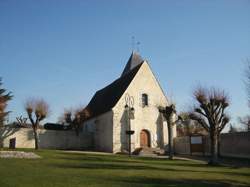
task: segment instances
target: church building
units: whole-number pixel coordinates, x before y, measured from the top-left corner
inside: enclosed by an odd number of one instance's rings
[[[147,61],[142,59],[140,55],[136,52],[133,51],[120,77],[110,84],[101,90],[97,91],[87,106],[90,116],[84,124],[84,130],[93,133],[94,137],[94,149],[97,151],[114,152],[112,153],[124,152],[128,152],[129,148],[133,151],[138,148],[158,148],[165,149],[168,144],[168,135],[167,124],[159,110],[159,106],[165,106],[169,104],[166,96]],[[174,138],[176,135],[176,127],[174,127]]]

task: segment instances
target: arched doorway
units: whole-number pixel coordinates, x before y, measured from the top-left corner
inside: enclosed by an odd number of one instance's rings
[[[149,131],[145,130],[142,130],[140,134],[140,146],[143,147],[150,147],[150,135]]]

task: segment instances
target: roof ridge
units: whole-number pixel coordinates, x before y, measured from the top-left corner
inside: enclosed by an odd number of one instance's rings
[[[125,74],[125,75],[120,77],[116,79],[112,82],[106,86],[101,89],[96,92],[98,92],[108,87],[114,83],[120,80],[121,79],[125,78],[131,74],[135,71],[136,71],[136,69],[137,67],[142,65],[144,62],[143,60],[142,62],[135,67],[129,72]]]

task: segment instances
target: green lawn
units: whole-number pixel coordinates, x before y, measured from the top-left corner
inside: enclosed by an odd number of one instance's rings
[[[68,153],[60,151],[54,151],[43,150],[35,152],[44,158],[33,160],[21,159],[0,159],[0,187],[11,186],[15,186],[26,187],[33,186],[37,187],[42,186],[46,187],[63,186],[70,186],[74,187],[87,186],[122,186],[126,187],[133,186],[170,186],[174,187],[179,186],[183,187],[192,186],[210,186],[214,187],[219,186],[250,186],[250,168],[215,167],[210,167],[205,164],[195,162],[178,160],[170,161],[163,159],[137,158],[128,158],[127,156],[115,155],[100,155],[90,154]]]

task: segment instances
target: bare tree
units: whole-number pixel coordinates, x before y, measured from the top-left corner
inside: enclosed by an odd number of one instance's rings
[[[250,116],[248,115],[244,117],[239,117],[238,120],[243,126],[244,124],[244,130],[250,132]]]
[[[244,81],[246,88],[248,100],[248,106],[250,106],[250,59],[248,59],[246,60],[245,73],[245,79]]]
[[[174,153],[173,148],[173,128],[176,124],[177,120],[177,114],[174,103],[169,106],[164,107],[166,108],[160,107],[159,108],[159,112],[162,113],[167,122],[168,134],[168,140],[169,144],[168,149],[169,159],[172,160],[173,160]]]
[[[246,89],[247,96],[248,100],[248,107],[250,107],[250,59],[248,59],[246,60],[245,69],[245,77],[244,81]],[[247,115],[243,117],[239,117],[238,120],[242,125],[244,125],[247,131],[250,131],[250,116],[248,115]]]
[[[73,118],[74,114],[74,110],[72,108],[68,108],[63,110],[65,111],[58,117],[58,121],[57,121],[58,123],[63,125],[67,124],[71,125],[70,123]]]
[[[2,84],[2,80],[0,77],[0,126],[3,126],[7,115],[9,114],[9,111],[6,112],[5,110],[7,106],[7,102],[11,100],[13,96],[11,93],[11,92],[6,93],[6,90],[3,88],[1,88]]]
[[[240,131],[241,130],[237,128],[235,124],[230,123],[229,126],[230,124],[228,133],[235,133]]]
[[[189,117],[189,113],[185,112],[183,112],[179,114],[179,115],[182,120],[178,123],[177,124],[177,135],[180,136],[189,136],[193,134],[196,134],[207,135],[208,133],[197,121],[193,120]]]
[[[224,91],[213,89],[214,88],[208,89],[200,87],[194,91],[194,97],[197,102],[198,106],[195,106],[194,111],[190,113],[190,118],[197,121],[209,132],[211,144],[211,158],[209,162],[210,165],[218,164],[218,157],[219,151],[218,153],[219,148],[218,148],[220,136],[221,131],[222,131],[229,121],[229,117],[225,114],[225,110],[229,105],[229,100],[227,96]]]
[[[32,125],[33,133],[34,133],[35,143],[35,149],[39,149],[38,136],[37,130],[39,126],[41,121],[45,119],[48,115],[49,111],[49,106],[46,101],[45,101],[42,99],[28,99],[25,104],[25,109],[27,113],[29,119]]]
[[[27,122],[28,118],[26,118],[22,117],[22,115],[18,117],[16,117],[16,118],[18,126],[21,127],[25,128],[28,127]]]
[[[67,123],[75,130],[77,135],[79,134],[79,131],[84,122],[90,115],[89,110],[87,108],[83,108],[81,107],[74,110],[70,109],[66,109],[63,115],[63,117],[60,117],[60,118],[63,123]]]

